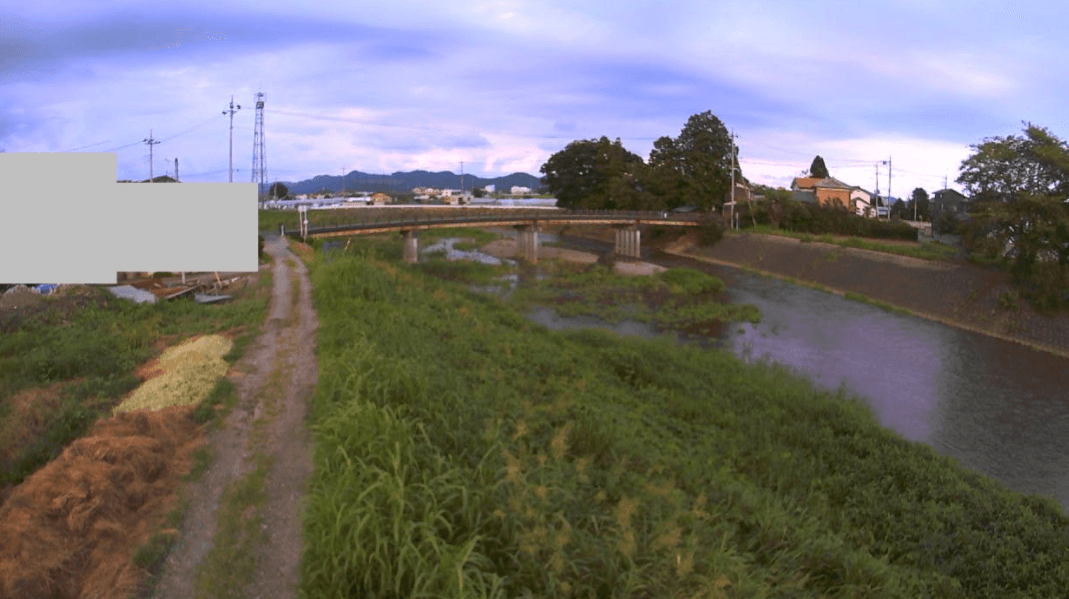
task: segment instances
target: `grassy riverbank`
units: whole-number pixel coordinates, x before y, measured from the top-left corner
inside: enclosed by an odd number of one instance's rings
[[[935,241],[928,243],[890,243],[884,240],[826,234],[820,235],[814,235],[807,233],[799,233],[766,225],[759,225],[755,227],[749,227],[738,233],[731,232],[727,234],[741,234],[754,233],[774,235],[796,239],[805,242],[820,242],[850,248],[863,249],[929,260],[954,261],[958,259],[959,251],[955,248]]]
[[[1020,495],[880,426],[861,400],[817,391],[811,384],[767,363],[747,365],[727,353],[626,338],[595,331],[552,332],[530,322],[501,300],[464,291],[404,265],[350,252],[312,263],[314,295],[319,318],[319,384],[310,415],[316,463],[308,504],[302,586],[307,596],[461,596],[1046,597],[1058,596],[1069,584],[1069,520],[1052,500]]]

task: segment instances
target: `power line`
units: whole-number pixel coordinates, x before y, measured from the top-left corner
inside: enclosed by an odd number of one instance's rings
[[[229,182],[233,183],[233,116],[236,111],[241,109],[240,105],[235,105],[232,97],[229,105],[229,109],[223,111],[222,114],[225,115],[229,114],[230,118],[230,124],[229,165]]]

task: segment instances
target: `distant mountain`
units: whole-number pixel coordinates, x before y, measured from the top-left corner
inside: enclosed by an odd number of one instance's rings
[[[461,175],[449,171],[433,172],[418,170],[410,172],[396,172],[389,175],[382,175],[353,171],[344,176],[344,189],[348,191],[387,192],[409,192],[416,187],[429,187],[443,189],[461,189]],[[517,173],[495,178],[483,178],[467,174],[463,175],[463,187],[468,190],[489,185],[495,185],[497,190],[506,192],[513,186],[527,187],[536,191],[542,186],[539,178],[525,173]],[[296,182],[282,181],[292,195],[313,193],[321,190],[338,191],[342,189],[343,176],[320,175],[307,180]]]

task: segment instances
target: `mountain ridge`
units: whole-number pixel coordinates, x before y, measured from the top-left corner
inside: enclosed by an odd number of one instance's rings
[[[323,190],[336,192],[342,190],[343,180],[345,191],[364,192],[409,192],[416,187],[429,187],[443,189],[461,189],[461,175],[448,171],[431,172],[422,170],[384,174],[372,174],[354,170],[344,176],[320,175],[297,182],[281,181],[292,194],[306,194]],[[494,178],[485,178],[467,174],[463,174],[463,187],[468,190],[492,184],[496,186],[498,191],[506,191],[513,186],[529,187],[535,192],[542,186],[540,178],[526,173],[517,172],[508,175]]]

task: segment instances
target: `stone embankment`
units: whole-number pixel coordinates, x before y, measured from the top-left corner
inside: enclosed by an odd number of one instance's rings
[[[713,263],[746,268],[782,278],[791,278],[821,285],[836,293],[857,293],[898,307],[925,318],[1069,357],[1069,316],[1045,316],[1038,314],[1023,300],[1011,301],[1007,295],[1013,289],[1008,273],[971,264],[932,261],[816,242],[803,242],[792,238],[750,233],[727,235],[720,243],[710,247],[698,247],[693,243],[678,243],[665,251]]]

